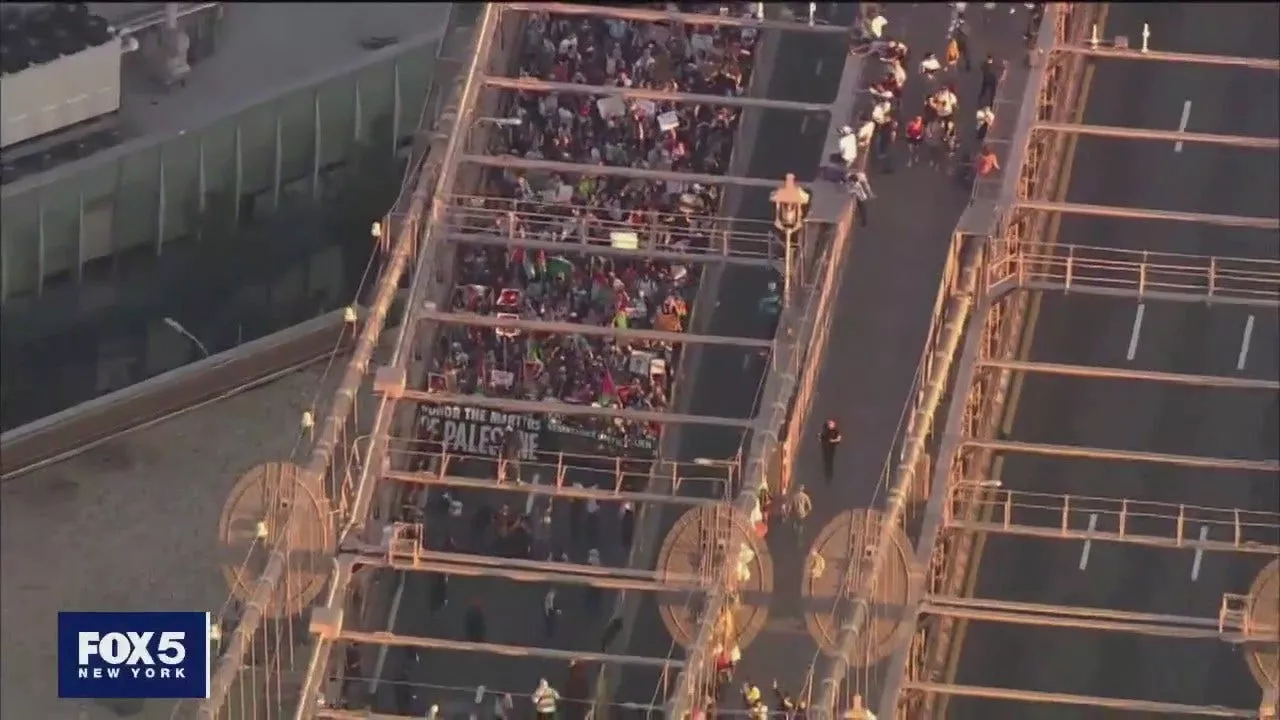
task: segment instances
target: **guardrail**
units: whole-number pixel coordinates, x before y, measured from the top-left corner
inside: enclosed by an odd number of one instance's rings
[[[667,237],[671,241],[689,244],[681,250],[694,257],[705,256],[708,261],[729,256],[772,260],[778,243],[772,221],[726,217],[690,215],[691,227],[675,227],[663,221],[663,216],[671,213],[647,212],[642,224],[598,218],[572,224],[567,223],[564,216],[515,208],[520,203],[510,199],[465,195],[452,195],[440,230],[447,234],[485,235],[492,234],[496,226],[510,234],[517,219],[527,228],[543,225],[559,229],[565,238],[573,238],[588,246],[612,247],[614,233],[636,234],[641,233],[654,237]]]
[[[947,526],[964,530],[1078,541],[1098,540],[1156,547],[1273,555],[1280,551],[1280,513],[1135,500],[999,489],[988,491],[979,485],[956,485],[948,488]],[[991,507],[990,520],[971,520],[966,509],[974,505]]]
[[[76,455],[108,441],[259,386],[350,348],[361,311],[349,321],[343,309],[323,316],[109,394],[20,427],[0,435],[0,480],[5,482]]]
[[[1009,286],[1059,289],[1066,292],[1115,291],[1140,297],[1187,296],[1202,297],[1205,301],[1280,305],[1280,262],[1270,260],[1203,256],[1062,244],[1053,245],[1018,243],[1007,243],[1006,251],[993,253],[995,259],[987,269],[987,288],[994,290]]]

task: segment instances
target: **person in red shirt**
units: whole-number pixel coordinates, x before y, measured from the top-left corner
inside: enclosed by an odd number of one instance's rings
[[[979,177],[985,177],[1001,169],[995,151],[989,146],[984,146],[976,161],[976,169]]]
[[[913,165],[917,159],[919,150],[923,143],[925,138],[925,124],[922,116],[917,115],[908,122],[904,129],[904,136],[907,147],[908,154],[907,165],[909,167]]]

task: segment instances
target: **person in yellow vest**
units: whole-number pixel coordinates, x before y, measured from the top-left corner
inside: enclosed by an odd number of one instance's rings
[[[554,720],[557,710],[557,704],[560,699],[559,693],[544,679],[540,679],[538,686],[531,695],[536,715],[539,720]]]
[[[688,315],[688,311],[687,304],[683,298],[679,296],[674,296],[674,304],[677,317],[682,321],[686,319]]]
[[[679,306],[674,298],[668,298],[663,304],[655,324],[659,329],[669,332],[683,332],[682,319]]]
[[[748,682],[743,684],[742,693],[745,705],[749,708],[754,707],[760,703],[762,699],[762,694],[758,687]]]

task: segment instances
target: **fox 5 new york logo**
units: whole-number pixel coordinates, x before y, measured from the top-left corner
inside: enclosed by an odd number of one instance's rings
[[[58,646],[59,696],[66,698],[204,698],[208,696],[210,669],[210,618],[206,612],[60,612],[58,618]]]

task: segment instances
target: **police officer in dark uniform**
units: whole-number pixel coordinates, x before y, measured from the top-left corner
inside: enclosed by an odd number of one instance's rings
[[[834,462],[836,450],[842,440],[842,436],[835,419],[827,419],[820,436],[824,478],[828,483],[832,480],[834,469]]]

